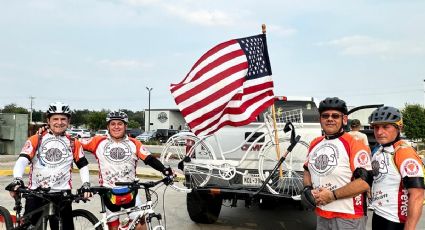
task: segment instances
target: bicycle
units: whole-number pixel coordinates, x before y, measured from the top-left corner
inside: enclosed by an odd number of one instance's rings
[[[95,194],[98,194],[101,198],[101,210],[102,216],[101,220],[94,224],[94,225],[91,229],[99,229],[108,230],[107,222],[112,218],[117,217],[127,216],[131,213],[135,213],[136,219],[131,220],[127,217],[126,219],[127,223],[120,223],[119,230],[134,230],[139,222],[141,218],[145,218],[145,221],[148,229],[153,230],[165,230],[165,226],[162,223],[162,215],[158,213],[155,213],[154,209],[153,209],[157,201],[153,202],[152,199],[152,193],[156,194],[156,192],[150,189],[161,183],[166,183],[166,181],[173,180],[169,177],[164,177],[163,179],[156,181],[140,182],[136,180],[132,182],[116,182],[115,184],[118,186],[127,186],[130,190],[135,189],[144,189],[146,198],[146,203],[136,206],[129,208],[123,209],[119,211],[106,215],[106,207],[104,199],[109,199],[105,196],[113,189],[101,186],[97,186],[91,187],[91,191]],[[154,227],[153,225],[153,220],[156,219],[157,223]]]
[[[12,216],[6,208],[0,206],[0,230],[6,229],[11,230],[37,229],[41,229],[43,230],[48,229],[47,223],[49,219],[55,216],[59,219],[57,228],[62,230],[62,219],[57,214],[65,202],[77,202],[81,201],[86,202],[86,201],[81,194],[74,194],[69,190],[50,192],[50,188],[38,188],[33,190],[21,187],[16,190],[17,194],[15,200],[14,210],[17,214]],[[81,209],[72,210],[72,214],[74,222],[74,229],[86,229],[86,226],[92,226],[99,220],[91,212]],[[22,198],[27,198],[30,197],[39,197],[49,202],[32,211],[22,215]],[[41,219],[40,217],[37,222],[34,226],[29,221],[34,215],[41,214]]]
[[[176,160],[178,161],[176,172],[179,176],[186,178],[183,186],[173,184],[173,189],[190,193],[192,189],[205,186],[211,178],[217,178],[229,181],[234,178],[236,174],[246,176],[247,172],[238,171],[237,168],[243,164],[249,154],[259,143],[263,143],[258,154],[258,174],[262,183],[269,179],[265,185],[270,193],[284,196],[299,200],[303,186],[302,182],[303,178],[301,172],[295,170],[293,166],[293,153],[305,154],[299,157],[304,157],[307,155],[309,144],[299,139],[295,146],[290,149],[287,158],[289,162],[279,162],[282,155],[292,143],[296,136],[295,131],[295,126],[303,126],[303,121],[302,108],[278,113],[276,117],[278,125],[274,125],[271,112],[264,113],[265,122],[260,124],[243,142],[235,148],[224,152],[217,136],[213,134],[207,136],[199,137],[189,132],[179,133],[171,137],[167,142],[161,156],[161,160],[163,164],[169,164]],[[238,151],[243,146],[248,144],[249,146],[239,161],[231,160],[226,160],[225,155]],[[219,159],[208,139],[213,138],[220,155]],[[279,170],[272,175],[272,169],[278,164],[282,164]],[[279,138],[277,143],[275,137],[276,131]]]

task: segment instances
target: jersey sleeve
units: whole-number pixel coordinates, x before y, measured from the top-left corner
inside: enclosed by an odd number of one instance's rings
[[[366,145],[365,145],[364,141],[360,139],[352,138],[350,152],[350,167],[353,172],[357,168],[362,167],[360,168],[364,168],[367,170],[372,170],[371,163],[371,153],[370,148]]]
[[[98,143],[103,139],[96,136],[91,138],[83,140],[80,142],[83,150],[88,151],[94,154],[95,154]]]
[[[145,160],[147,156],[151,155],[150,151],[139,141],[137,139],[131,138],[131,139],[136,146],[136,149],[137,157],[142,160]]]
[[[423,165],[421,160],[415,151],[410,147],[402,147],[396,152],[395,157],[395,163],[399,170],[400,174],[402,178],[407,177],[424,177],[424,174],[423,169],[424,171]]]
[[[20,155],[20,156],[28,158],[29,162],[30,161],[34,158],[37,148],[39,135],[33,135],[27,140],[21,150]]]

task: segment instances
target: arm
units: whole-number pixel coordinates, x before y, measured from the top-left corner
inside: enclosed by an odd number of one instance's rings
[[[405,224],[405,230],[416,229],[417,224],[422,214],[422,209],[424,198],[424,189],[420,188],[409,188],[408,190],[409,198],[408,203],[408,207],[407,220]]]
[[[311,176],[308,170],[304,170],[303,177],[303,183],[304,187],[307,186],[312,186]]]
[[[315,194],[315,196],[317,204],[321,205],[325,205],[334,201],[338,199],[342,199],[354,197],[362,193],[367,192],[370,188],[367,182],[366,182],[360,178],[353,181],[352,181],[344,186],[332,191],[326,188],[321,188],[317,194]]]

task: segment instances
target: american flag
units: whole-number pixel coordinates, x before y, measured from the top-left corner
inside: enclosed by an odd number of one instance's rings
[[[204,136],[215,132],[225,125],[238,126],[246,125],[255,120],[257,115],[272,104],[274,100],[272,74],[268,53],[265,33],[260,35],[231,40],[220,44],[214,47],[202,56],[195,64],[183,80],[177,84],[171,84],[170,89],[178,107],[192,131],[197,135]]]

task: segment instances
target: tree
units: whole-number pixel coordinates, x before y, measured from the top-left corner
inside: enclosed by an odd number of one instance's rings
[[[106,129],[106,118],[107,112],[103,110],[104,111],[96,112],[98,111],[93,111],[87,114],[87,123],[86,123],[90,129],[95,130],[102,129]]]
[[[12,103],[12,104],[7,105],[3,108],[2,113],[8,113],[25,114],[29,114],[29,111],[26,109],[22,107],[18,107],[16,104]]]
[[[128,128],[138,128],[136,129],[140,128],[140,125],[137,121],[133,120],[129,120],[128,124]]]
[[[403,131],[407,138],[412,139],[420,139],[421,141],[425,140],[425,110],[421,105],[417,104],[413,104],[409,105],[407,103],[405,107],[402,111],[403,121],[404,126]]]
[[[90,110],[84,109],[86,110],[74,110],[72,114],[71,120],[71,124],[72,124],[77,127],[78,127],[84,124],[87,124],[88,122],[87,120],[89,116],[88,115],[93,112],[88,111]]]

